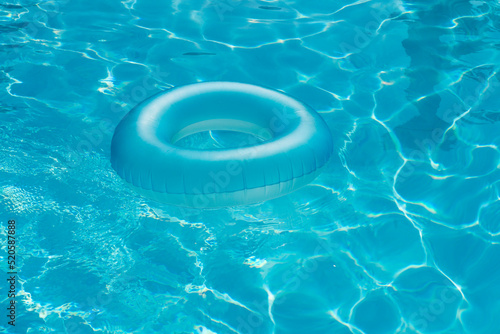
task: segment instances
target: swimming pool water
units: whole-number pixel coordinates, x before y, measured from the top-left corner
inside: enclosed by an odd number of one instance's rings
[[[212,0],[174,1],[131,0],[45,1],[10,0],[0,3],[0,205],[3,277],[7,277],[7,220],[17,221],[18,287],[16,328],[8,325],[3,311],[0,331],[8,333],[277,333],[369,333],[500,333],[500,98],[499,66],[500,4],[496,1],[429,0],[425,1],[305,1]],[[147,200],[125,187],[109,163],[111,135],[119,120],[139,101],[171,86],[214,80],[245,82],[278,89],[304,101],[323,115],[335,137],[335,153],[325,172],[310,185],[281,198],[249,206],[215,210],[184,209]],[[226,133],[206,136],[208,147],[229,141]],[[6,281],[2,279],[2,310],[6,304]]]

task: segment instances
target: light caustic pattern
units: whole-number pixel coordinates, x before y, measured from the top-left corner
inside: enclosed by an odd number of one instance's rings
[[[497,333],[500,295],[500,188],[499,65],[500,7],[497,1],[256,1],[211,0],[199,1],[72,1],[38,2],[20,0],[0,4],[0,210],[3,220],[1,233],[5,235],[7,218],[17,220],[20,259],[18,325],[19,332],[112,333],[430,333]],[[316,182],[286,197],[250,206],[216,210],[190,210],[158,204],[138,196],[123,185],[109,164],[109,148],[113,128],[129,109],[146,97],[173,86],[210,80],[247,82],[284,91],[320,111],[335,136],[335,156]],[[214,132],[202,138],[217,147],[228,138]]]

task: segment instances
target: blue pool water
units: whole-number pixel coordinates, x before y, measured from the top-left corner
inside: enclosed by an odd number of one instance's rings
[[[6,324],[7,282],[0,286],[2,305],[0,329],[6,333],[215,333],[219,334],[354,333],[500,333],[500,81],[499,71],[500,5],[497,1],[427,0],[395,1],[341,0],[239,1],[67,0],[55,1],[11,0],[0,2],[0,205],[3,277],[7,277],[7,220],[16,219],[18,280],[16,328]],[[325,172],[313,183],[285,197],[250,206],[215,210],[182,209],[149,201],[126,187],[109,165],[112,130],[127,111],[144,98],[174,86],[213,80],[246,82],[281,90],[307,103],[323,115],[335,137],[335,153]],[[228,139],[224,133],[206,136],[208,148]]]

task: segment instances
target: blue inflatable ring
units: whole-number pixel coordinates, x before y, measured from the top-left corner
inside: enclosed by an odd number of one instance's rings
[[[329,128],[319,114],[306,105],[282,93],[254,85],[229,82],[205,82],[174,88],[145,100],[128,113],[118,125],[113,136],[111,150],[111,163],[117,174],[138,192],[157,201],[175,205],[202,208],[251,204],[285,195],[312,181],[317,176],[328,161],[333,151],[332,137]],[[180,147],[175,143],[188,135],[209,130],[224,130],[248,133],[264,140],[244,143],[235,148],[205,150]]]

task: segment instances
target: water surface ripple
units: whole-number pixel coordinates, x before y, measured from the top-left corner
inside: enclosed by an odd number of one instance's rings
[[[6,238],[6,221],[14,218],[18,223],[19,285],[17,331],[21,333],[195,333],[288,334],[497,333],[500,326],[500,127],[499,70],[500,6],[498,1],[420,0],[397,1],[215,0],[40,1],[14,0],[0,4],[0,204],[2,238]],[[314,183],[286,197],[246,207],[201,211],[162,205],[140,197],[126,187],[110,167],[110,142],[114,126],[136,103],[153,94],[177,85],[216,80],[247,82],[277,89],[301,99],[323,114],[335,137],[335,155],[325,171]],[[219,146],[225,139],[215,132],[204,139]],[[11,332],[3,320],[0,330]]]

